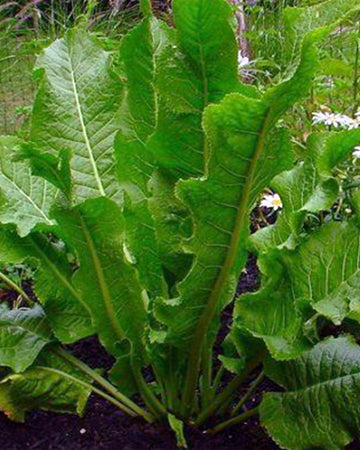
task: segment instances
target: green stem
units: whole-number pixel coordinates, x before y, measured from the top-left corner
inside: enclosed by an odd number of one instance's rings
[[[75,367],[76,367],[84,373],[90,378],[96,382],[113,395],[113,396],[127,407],[150,423],[154,421],[154,417],[144,410],[131,400],[123,394],[117,390],[114,386],[95,371],[78,359],[63,349],[59,347],[52,351],[59,356],[67,361]]]
[[[182,397],[183,406],[182,413],[183,417],[187,417],[191,414],[193,406],[193,399],[195,398],[196,388],[200,366],[202,350],[209,326],[216,312],[218,305],[218,300],[223,291],[225,285],[238,255],[238,249],[242,232],[248,212],[248,207],[254,175],[257,167],[257,163],[262,153],[269,124],[271,119],[270,112],[265,116],[264,121],[249,168],[247,179],[243,187],[241,200],[236,217],[234,229],[232,233],[229,245],[229,250],[226,256],[224,263],[216,280],[215,284],[195,332],[190,347],[191,348],[185,382],[183,398]]]
[[[166,388],[161,376],[157,368],[156,369],[155,365],[152,366],[156,382],[158,384],[160,391],[161,402],[164,404],[167,400]]]
[[[179,401],[178,388],[179,384],[176,375],[176,370],[177,352],[174,347],[170,347],[168,352],[169,360],[169,367],[168,376],[166,382],[166,389],[167,405],[169,410],[178,413],[179,411]]]
[[[143,399],[148,407],[153,413],[157,418],[160,418],[167,415],[167,411],[165,407],[151,391],[144,378],[139,367],[133,365],[133,370],[134,376]]]
[[[206,344],[203,351],[202,366],[203,367],[202,374],[202,395],[201,401],[202,408],[206,406],[210,403],[211,395],[211,389],[212,367],[212,346],[208,347]]]
[[[152,7],[151,0],[140,0],[140,9],[142,13],[145,17],[151,17],[152,15]]]
[[[223,376],[225,372],[225,367],[222,365],[221,365],[217,372],[212,386],[213,394],[214,396],[221,382]]]
[[[225,429],[245,421],[251,417],[258,414],[259,413],[259,409],[257,406],[256,408],[246,411],[243,413],[219,424],[213,428],[205,431],[208,434],[215,434]]]
[[[0,279],[4,281],[9,287],[20,295],[27,304],[29,307],[34,306],[35,302],[32,301],[24,291],[21,287],[16,284],[4,274],[5,273],[0,272]]]
[[[130,409],[125,405],[120,402],[115,398],[109,395],[96,387],[89,384],[90,388],[91,386],[92,391],[101,396],[105,399],[112,403],[124,412],[133,417],[135,417],[138,415],[131,409]]]
[[[51,37],[52,41],[54,41],[56,39],[55,16],[54,4],[54,0],[51,0],[50,9],[50,13]]]
[[[359,54],[360,50],[359,48],[360,44],[358,39],[356,43],[355,64],[354,72],[353,85],[353,98],[354,108],[353,113],[355,114],[357,111],[358,104],[357,103],[358,91],[359,73],[358,75],[359,67]]]
[[[246,402],[252,394],[256,389],[259,384],[261,383],[264,378],[264,372],[261,372],[258,376],[251,384],[248,390],[244,396],[242,397],[238,403],[233,409],[231,413],[231,416],[235,416],[238,412],[244,406]]]
[[[206,409],[201,412],[194,424],[195,426],[199,426],[205,422],[211,415],[215,413],[230,401],[232,400],[233,396],[237,390],[244,381],[253,371],[264,358],[266,354],[266,350],[263,350],[256,355],[247,365],[242,373],[237,375],[227,386],[215,399]]]
[[[73,382],[82,386],[88,389],[101,396],[116,406],[121,410],[132,417],[136,417],[136,413],[123,404],[113,397],[104,392],[98,388],[89,383],[82,380],[67,373],[54,368],[44,366],[35,366],[43,370],[59,374],[64,377],[68,378]]]

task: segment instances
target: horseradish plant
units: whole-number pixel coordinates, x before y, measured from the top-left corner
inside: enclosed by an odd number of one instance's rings
[[[319,317],[340,325],[345,318],[360,321],[360,199],[355,191],[352,197],[354,216],[345,222],[329,222],[307,233],[303,224],[307,216],[330,208],[338,198],[340,188],[333,172],[360,142],[360,130],[313,135],[308,140],[305,160],[294,163],[288,131],[277,124],[286,111],[307,95],[317,68],[316,44],[350,15],[360,10],[360,0],[330,0],[313,7],[285,11],[284,61],[289,65],[286,79],[263,93],[238,81],[237,48],[230,8],[225,0],[173,0],[173,28],[153,17],[148,2],[142,2],[144,20],[122,39],[119,55],[109,55],[94,38],[81,29],[74,29],[48,47],[38,59],[36,70],[39,86],[32,113],[28,139],[6,136],[0,141],[1,234],[0,253],[3,263],[27,263],[36,270],[34,283],[35,301],[1,274],[20,294],[22,301],[10,306],[4,301],[0,309],[0,408],[11,418],[22,422],[27,411],[34,408],[82,414],[91,391],[99,394],[131,416],[139,415],[149,422],[167,420],[184,446],[183,424],[207,428],[208,419],[219,420],[212,433],[259,413],[262,424],[280,445],[292,449],[344,447],[359,430],[360,348],[349,335],[321,341],[318,331]],[[257,254],[262,276],[261,290],[236,298],[232,324],[218,359],[214,347],[219,330],[221,312],[232,300],[250,249]],[[285,206],[276,224],[249,236],[249,214],[264,188],[270,185],[279,193]],[[109,373],[91,369],[63,346],[95,334],[116,361]],[[247,399],[263,377],[263,372],[285,389],[281,392],[266,393],[259,407],[243,410]],[[240,396],[250,379],[254,379],[245,396]]]

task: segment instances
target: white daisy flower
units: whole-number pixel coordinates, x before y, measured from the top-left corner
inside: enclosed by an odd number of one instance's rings
[[[282,208],[283,207],[282,202],[279,195],[275,193],[276,194],[265,194],[263,198],[260,203],[260,207],[265,207],[273,209],[275,211]]]
[[[347,128],[350,130],[359,128],[360,126],[360,113],[356,118],[352,120],[352,121],[348,126]]]
[[[328,112],[316,112],[312,114],[313,116],[313,124],[317,124],[322,123],[328,126],[332,126],[337,127],[342,124],[344,120],[341,114],[332,113]]]
[[[251,63],[248,57],[242,55],[242,53],[240,49],[238,52],[238,65],[239,69],[243,69],[245,67],[249,66]]]
[[[325,80],[325,84],[327,88],[334,88],[335,86],[335,85],[334,81],[332,77],[326,77]]]
[[[357,122],[352,118],[344,114],[340,114],[338,118],[339,121],[341,126],[342,126],[349,129],[357,128]]]
[[[352,154],[353,157],[359,159],[360,159],[360,146],[356,146],[353,151]]]

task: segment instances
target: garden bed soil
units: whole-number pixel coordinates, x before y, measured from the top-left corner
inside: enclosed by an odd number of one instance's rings
[[[40,411],[36,411],[29,413],[25,424],[17,424],[8,420],[3,414],[0,418],[0,446],[2,450],[22,450],[26,449],[37,450],[97,450],[101,449],[112,450],[176,450],[176,445],[173,433],[163,426],[150,425],[139,419],[130,418],[116,408],[99,397],[93,396],[90,401],[85,415],[82,419],[74,415],[62,415]],[[235,427],[215,436],[207,436],[199,431],[190,430],[187,434],[190,448],[199,450],[222,449],[273,449],[277,448],[258,425],[257,420],[251,420],[241,426]]]
[[[59,414],[43,411],[29,411],[25,424],[21,424],[10,421],[4,414],[0,412],[0,450],[101,450],[176,450],[176,443],[173,433],[163,425],[151,425],[146,423],[141,419],[135,419],[131,418],[100,397],[92,395],[83,418],[69,414]],[[201,430],[188,429],[186,432],[189,448],[195,450],[225,450],[230,449],[245,450],[270,450],[279,448],[266,434],[260,425],[257,418],[252,418],[247,421],[224,431],[214,436],[206,435]],[[99,344],[96,338],[92,337],[69,347],[76,356],[81,357],[90,367],[99,367],[110,368],[114,361]],[[256,289],[258,282],[258,274],[255,257],[250,257],[246,270],[242,276],[238,288],[238,294]],[[273,389],[274,385],[266,379],[256,394],[249,400],[253,405],[259,402],[262,392]],[[222,319],[222,330],[219,337],[219,342],[223,337],[231,320],[231,306],[225,312]],[[351,444],[351,450],[360,450],[360,443]],[[215,346],[220,349],[219,345]]]

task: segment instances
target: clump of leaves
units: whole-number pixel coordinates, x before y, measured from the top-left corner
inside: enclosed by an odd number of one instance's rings
[[[277,123],[286,111],[307,95],[318,67],[316,45],[346,16],[360,9],[359,0],[329,0],[315,7],[286,10],[289,77],[263,94],[239,82],[237,70],[237,48],[230,8],[225,0],[174,0],[174,28],[153,17],[149,3],[142,1],[144,20],[122,39],[116,66],[95,38],[81,29],[73,29],[43,52],[36,69],[40,84],[32,113],[29,140],[6,136],[0,139],[0,187],[2,195],[0,214],[0,259],[7,264],[31,263],[35,270],[34,290],[39,302],[9,309],[4,303],[0,310],[0,365],[10,369],[0,382],[0,406],[12,419],[23,420],[28,409],[41,408],[82,414],[90,392],[98,393],[132,416],[139,415],[148,421],[167,421],[176,433],[180,444],[184,446],[183,425],[203,426],[211,417],[220,419],[213,433],[260,412],[261,421],[274,439],[287,448],[342,448],[357,433],[360,416],[357,404],[360,350],[350,335],[321,341],[318,331],[318,316],[339,324],[345,319],[359,320],[360,233],[357,216],[344,222],[330,222],[308,233],[303,225],[308,214],[328,209],[338,198],[339,184],[333,173],[360,140],[360,130],[311,135],[304,160],[295,163],[288,132]],[[249,249],[257,253],[263,281],[259,291],[236,298],[231,329],[223,344],[224,352],[219,362],[213,350],[223,309],[233,300],[239,276],[244,267]],[[92,370],[62,347],[95,334],[116,362],[108,375]],[[270,184],[281,196],[285,208],[275,224],[249,236],[249,215],[260,193]],[[284,387],[285,393],[266,393],[259,409],[241,411],[247,397],[238,399],[240,386],[265,361],[265,374]],[[351,196],[355,211],[359,211],[358,193]],[[136,404],[132,395],[139,393],[144,404]],[[224,373],[232,380],[223,388]]]

